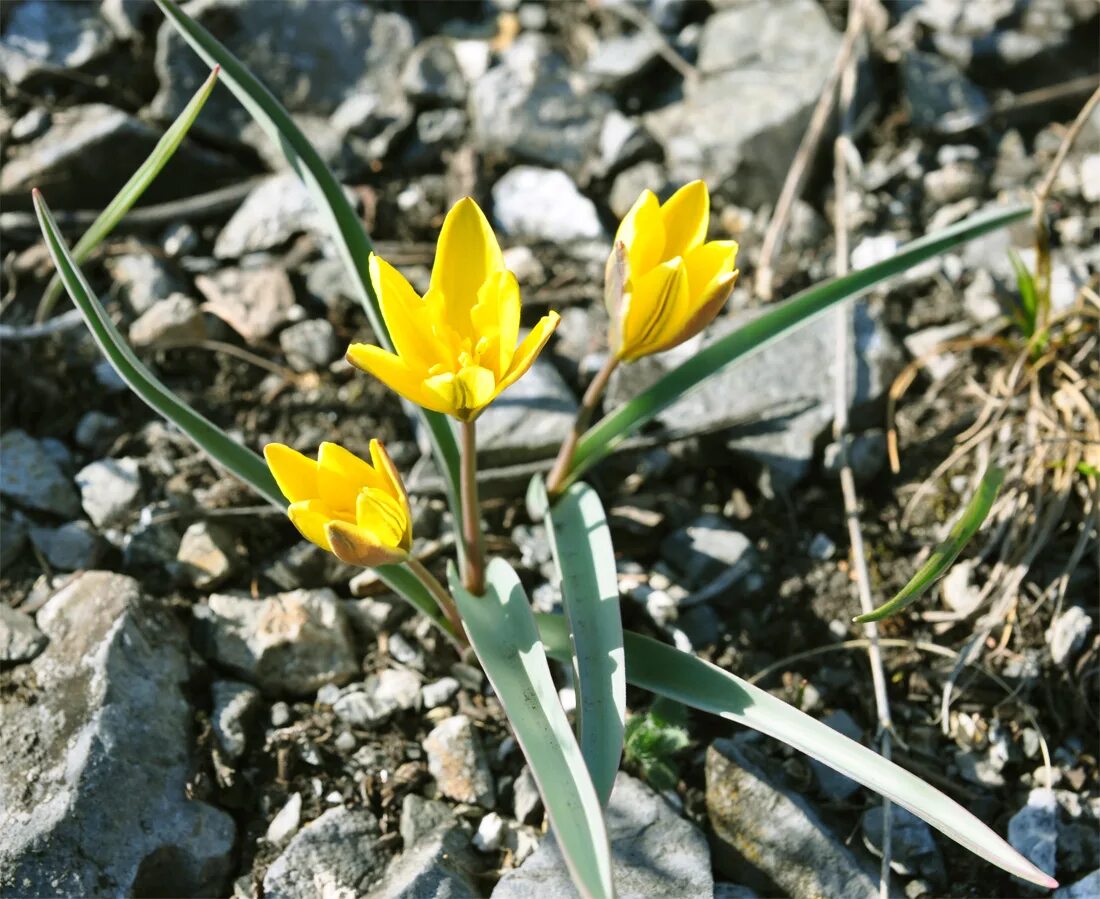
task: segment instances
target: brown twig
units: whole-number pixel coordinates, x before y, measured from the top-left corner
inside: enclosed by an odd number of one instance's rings
[[[463,578],[466,589],[475,596],[483,596],[485,588],[485,561],[484,542],[480,521],[480,509],[478,497],[476,450],[476,426],[473,421],[461,423],[461,441],[460,478],[463,536],[465,549]]]

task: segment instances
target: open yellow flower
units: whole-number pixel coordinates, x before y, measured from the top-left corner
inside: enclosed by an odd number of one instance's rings
[[[396,354],[365,344],[352,344],[346,358],[354,366],[373,375],[402,396],[427,409],[449,414],[464,422],[473,421],[488,404],[529,369],[560,319],[554,311],[543,317],[517,347],[520,323],[520,292],[514,275],[506,269],[499,245],[482,211],[471,198],[459,201],[446,216],[439,239],[429,290],[422,298],[393,266],[373,254],[369,261],[370,275]]]
[[[738,273],[735,267],[738,244],[733,241],[705,241],[709,223],[709,193],[703,181],[693,181],[678,190],[662,205],[653,192],[645,189],[619,226],[607,268],[606,302],[611,319],[611,348],[618,359],[628,361],[672,348],[700,332],[712,320],[729,297]]]
[[[408,558],[412,543],[411,515],[404,485],[392,461],[379,441],[373,439],[370,443],[371,463],[366,462],[336,443],[321,443],[316,461],[282,444],[272,443],[264,447],[265,459],[279,487],[289,502],[288,516],[305,538],[350,564],[372,566],[401,562]]]

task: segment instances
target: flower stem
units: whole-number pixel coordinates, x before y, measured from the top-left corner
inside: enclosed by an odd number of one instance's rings
[[[430,593],[449,623],[452,637],[459,648],[463,649],[469,645],[461,618],[452,598],[443,586],[431,573],[422,562],[411,556],[406,562],[410,570]]]
[[[474,421],[462,422],[461,457],[461,471],[462,525],[465,550],[464,585],[469,592],[476,596],[484,595],[485,577],[484,543],[480,525],[478,491],[476,477],[476,429]]]
[[[612,374],[619,364],[619,358],[612,353],[608,358],[588,387],[585,393],[571,432],[562,445],[546,481],[547,491],[552,500],[568,486],[567,481],[579,441],[590,424],[605,389]]]

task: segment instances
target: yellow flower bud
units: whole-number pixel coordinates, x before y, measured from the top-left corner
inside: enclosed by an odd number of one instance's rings
[[[607,268],[606,302],[611,319],[610,340],[612,352],[625,362],[669,349],[699,333],[712,320],[729,297],[738,274],[735,265],[738,244],[733,241],[705,241],[709,223],[709,193],[704,182],[695,180],[681,188],[662,205],[652,191],[645,190],[620,224]]]
[[[482,211],[471,198],[459,201],[446,216],[439,239],[429,290],[422,298],[393,266],[373,254],[369,262],[370,275],[396,354],[371,345],[353,344],[346,353],[349,363],[373,375],[403,397],[427,409],[449,414],[462,421],[473,421],[488,404],[529,369],[560,319],[554,311],[544,316],[517,346],[521,316],[519,290],[514,274],[507,270],[497,240]]]
[[[316,461],[282,444],[272,443],[264,447],[265,459],[280,489],[289,502],[288,516],[305,538],[348,563],[368,567],[399,562],[408,558],[412,543],[411,515],[404,485],[392,461],[379,441],[373,439],[370,444],[371,463],[366,462],[335,443],[321,443]]]

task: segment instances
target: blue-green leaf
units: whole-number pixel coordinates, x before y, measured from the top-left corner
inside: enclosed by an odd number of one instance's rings
[[[577,742],[557,695],[526,593],[513,569],[503,559],[493,559],[487,567],[486,594],[478,598],[466,590],[452,565],[449,583],[472,645],[506,713],[539,788],[558,843],[576,886],[584,897],[614,897],[609,844],[600,803]]]

